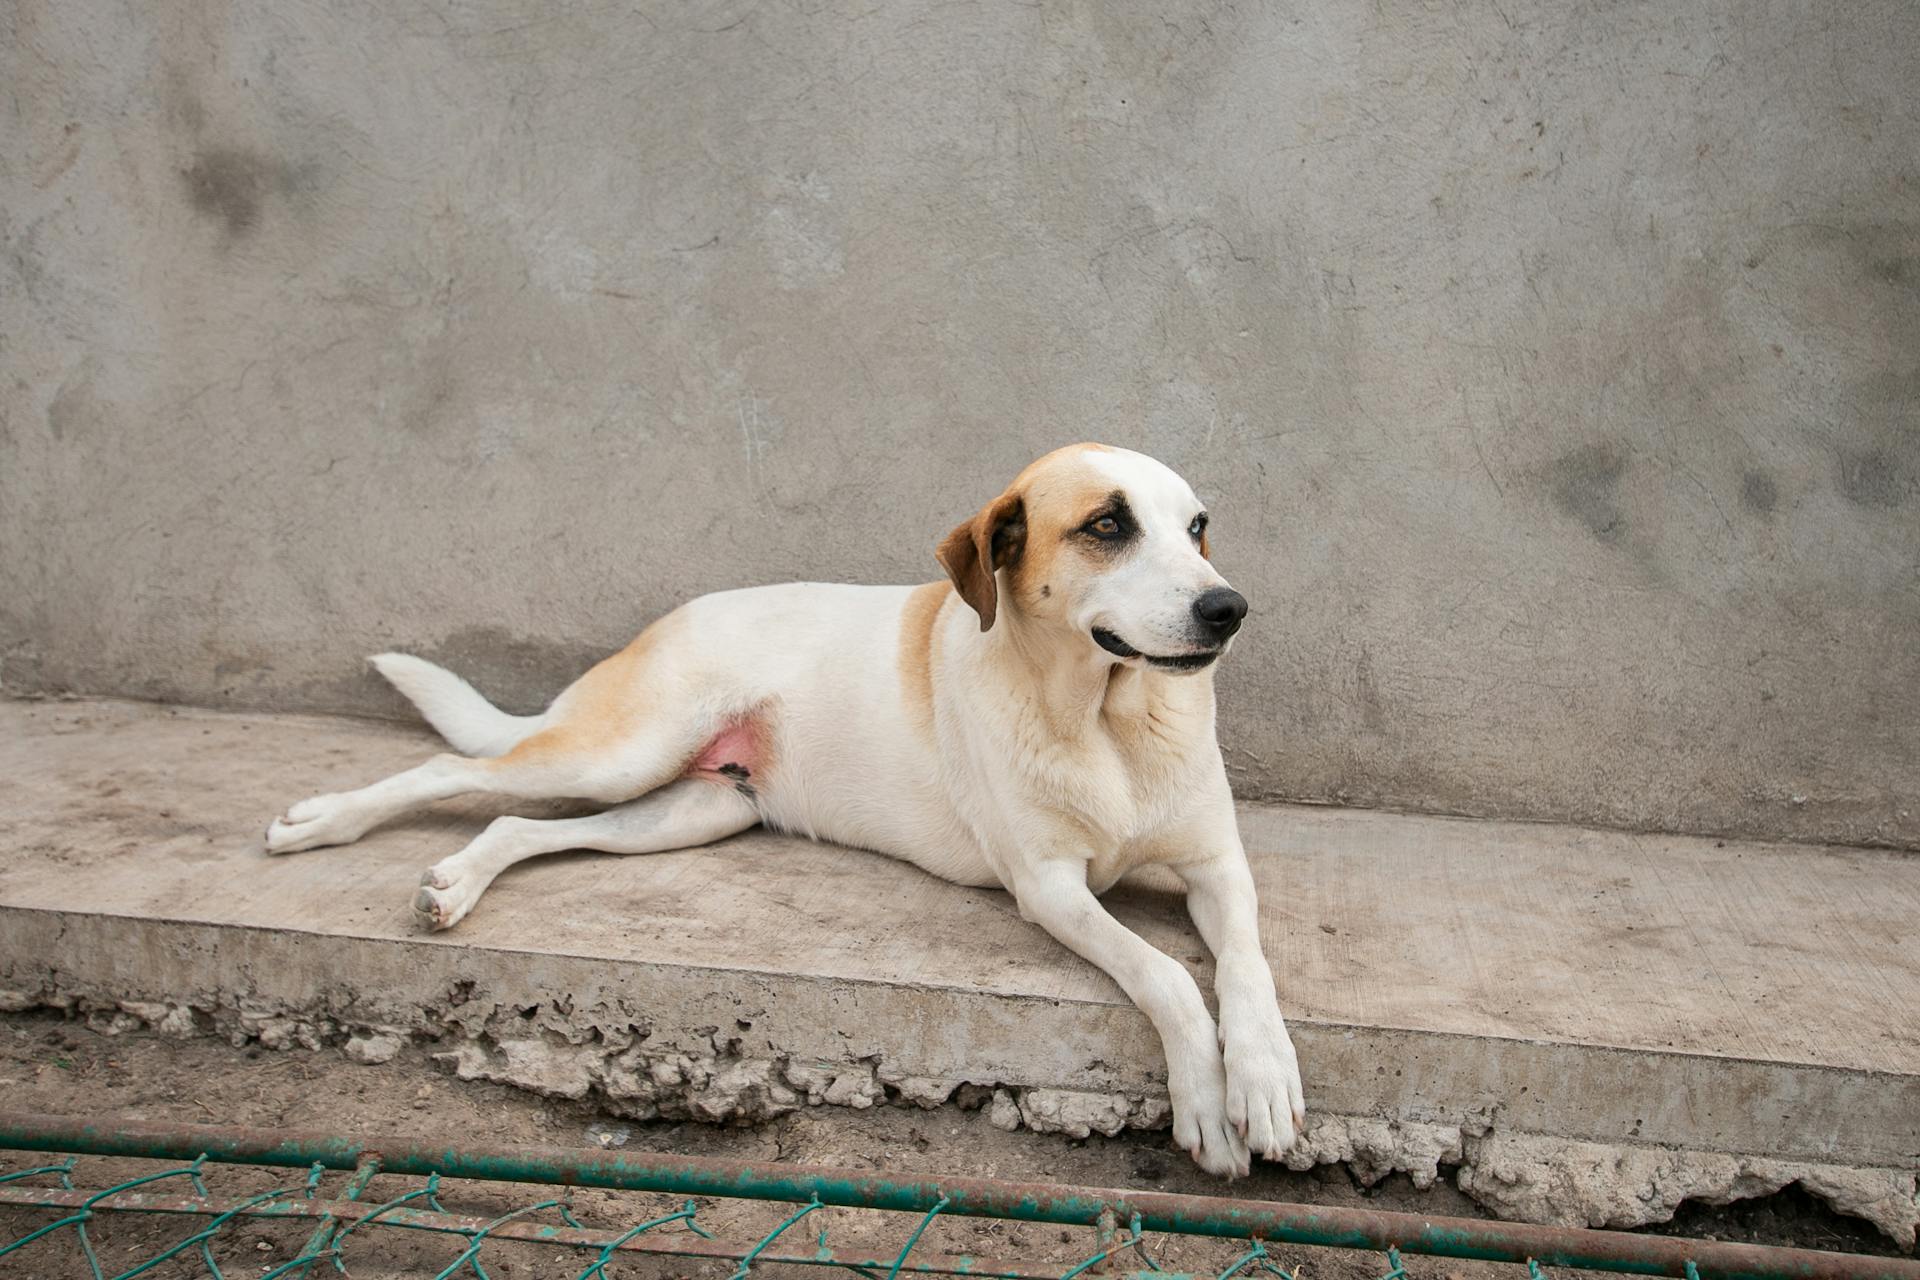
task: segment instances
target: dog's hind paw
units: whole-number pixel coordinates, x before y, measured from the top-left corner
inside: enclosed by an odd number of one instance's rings
[[[420,921],[434,932],[453,927],[468,915],[486,887],[484,882],[475,883],[475,878],[443,863],[428,870],[422,877],[421,885],[413,898],[413,908]]]
[[[344,796],[322,795],[300,801],[289,808],[285,815],[269,823],[264,836],[264,847],[268,853],[282,854],[353,842],[365,833],[365,823],[358,818]]]

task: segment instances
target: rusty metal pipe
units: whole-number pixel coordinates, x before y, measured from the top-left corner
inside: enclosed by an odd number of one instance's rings
[[[0,1147],[109,1156],[189,1160],[198,1155],[222,1162],[353,1170],[366,1155],[378,1156],[383,1172],[770,1200],[923,1213],[945,1198],[944,1213],[1095,1227],[1106,1209],[1123,1222],[1138,1214],[1143,1230],[1332,1247],[1383,1250],[1447,1257],[1682,1277],[1691,1261],[1702,1280],[1920,1280],[1920,1261],[1614,1232],[1235,1199],[962,1177],[888,1176],[862,1171],[661,1154],[502,1146],[389,1137],[357,1139],[315,1132],[122,1120],[106,1121],[0,1112]]]

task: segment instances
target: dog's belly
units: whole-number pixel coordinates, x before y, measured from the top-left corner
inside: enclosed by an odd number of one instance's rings
[[[870,738],[842,733],[828,747],[818,740],[802,748],[798,758],[784,754],[767,769],[767,784],[755,799],[768,825],[900,859],[951,882],[975,886],[999,886],[1001,881],[975,835],[962,820],[938,782],[938,762],[898,740],[880,736]]]
[[[975,836],[926,776],[869,743],[843,743],[837,750],[807,759],[782,758],[770,766],[754,798],[767,826],[886,855],[913,864],[945,880],[972,886],[999,886],[1001,882]]]

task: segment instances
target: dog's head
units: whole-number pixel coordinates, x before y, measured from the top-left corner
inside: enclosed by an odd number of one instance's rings
[[[983,632],[1011,609],[1025,622],[1056,627],[1106,660],[1177,672],[1202,670],[1223,654],[1247,611],[1247,603],[1208,562],[1207,515],[1189,485],[1166,466],[1140,453],[1085,443],[1055,451],[1030,464],[1002,494],[948,536],[936,552],[960,596],[978,613]]]

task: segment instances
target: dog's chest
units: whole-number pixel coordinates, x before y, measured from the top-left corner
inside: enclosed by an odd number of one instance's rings
[[[1036,754],[1044,789],[1056,805],[1070,812],[1095,840],[1102,859],[1151,836],[1189,812],[1200,790],[1210,753],[1217,750],[1208,735],[1170,715],[1163,718],[1132,717],[1099,723],[1077,741]]]

